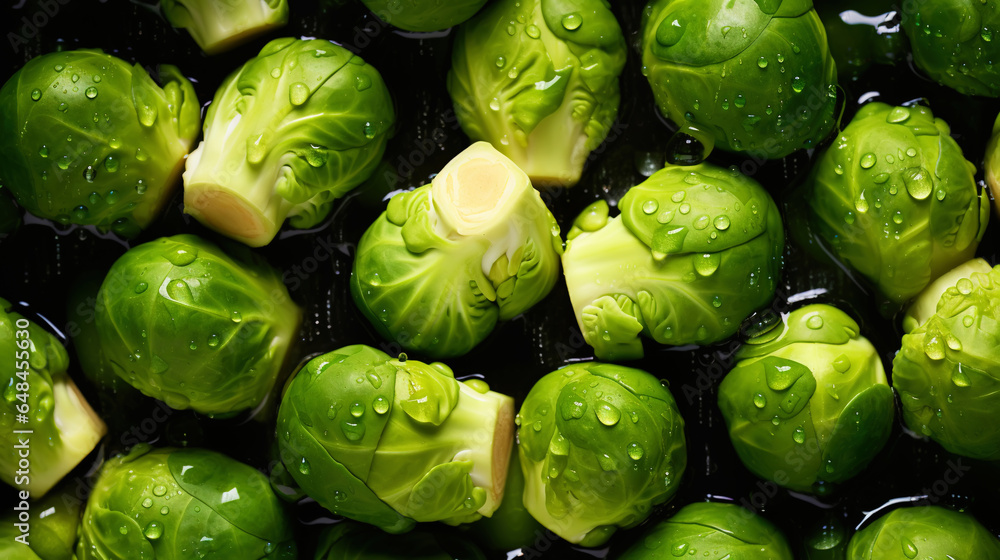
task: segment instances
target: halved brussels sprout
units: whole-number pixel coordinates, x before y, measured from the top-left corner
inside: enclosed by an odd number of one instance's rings
[[[185,28],[203,51],[208,54],[216,54],[233,48],[260,35],[284,25],[288,22],[289,12],[287,0],[161,0],[160,5],[166,19],[176,28]]]

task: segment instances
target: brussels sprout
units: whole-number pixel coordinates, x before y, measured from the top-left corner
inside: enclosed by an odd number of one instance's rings
[[[951,452],[968,457],[1000,461],[1000,424],[997,420],[997,411],[1000,407],[1000,266],[992,269],[983,259],[976,259],[960,266],[931,284],[915,301],[904,318],[902,346],[893,363],[893,384],[901,399],[904,419],[909,428],[936,441]]]
[[[909,38],[914,63],[934,80],[967,95],[1000,96],[1000,71],[995,66],[995,61],[1000,55],[1000,45],[993,41],[994,33],[1000,30],[1000,12],[994,4],[978,0],[923,0],[904,6],[902,24]]]
[[[620,98],[618,78],[624,67],[627,52],[624,37],[607,0],[588,0],[573,2],[562,0],[497,0],[458,30],[447,84],[459,122],[469,138],[490,142],[525,171],[535,185],[570,186],[578,182],[588,155],[603,142],[616,118]]]
[[[693,166],[668,166],[628,192],[618,204],[622,216],[608,220],[608,205],[602,200],[590,206],[574,222],[563,258],[567,287],[583,336],[600,360],[623,360],[643,357],[641,334],[665,345],[708,344],[730,337],[749,314],[768,303],[773,297],[780,272],[784,235],[779,211],[769,195],[754,179],[706,163]]]
[[[986,529],[973,516],[934,506],[925,506],[896,509],[880,517],[851,538],[848,555],[848,560],[890,560],[916,558],[942,558],[995,560],[1000,558],[1000,541]]]
[[[288,7],[287,0],[161,0],[160,6],[166,19],[174,28],[185,28],[203,51],[208,54],[216,54],[233,48],[253,38],[285,25],[288,21]]]
[[[519,453],[511,453],[507,474],[504,497],[500,505],[491,517],[481,519],[470,527],[480,541],[495,550],[511,551],[520,548],[528,548],[537,541],[540,535],[544,535],[544,527],[534,519],[524,505],[523,498],[525,482],[519,458]]]
[[[824,25],[831,53],[835,61],[839,76],[855,80],[872,64],[892,65],[906,57],[906,40],[900,32],[893,5],[896,0],[848,0],[850,1],[820,2],[816,9]]]
[[[414,560],[485,560],[485,556],[472,545],[462,540],[451,536],[444,538],[435,534],[416,531],[389,539],[377,529],[362,525],[344,522],[325,530],[320,541],[314,560],[395,560],[403,558]]]
[[[131,238],[153,221],[169,199],[188,152],[198,134],[200,107],[191,83],[174,66],[160,66],[161,89],[140,65],[132,65],[98,50],[77,50],[51,53],[32,59],[0,88],[0,182],[12,191],[19,204],[32,214],[64,224],[92,225]]]
[[[622,366],[590,362],[572,365],[547,375],[537,382],[526,397],[518,416],[519,456],[525,480],[523,503],[533,517],[554,533],[572,543],[593,547],[603,545],[618,528],[629,528],[639,524],[650,514],[652,506],[666,502],[676,493],[686,465],[684,422],[668,389],[647,372]]]
[[[229,254],[194,235],[185,234],[161,239],[134,247],[113,264],[97,296],[96,323],[104,358],[110,363],[113,372],[146,395],[161,400],[174,409],[191,409],[209,415],[226,415],[260,405],[273,387],[299,326],[301,311],[292,301],[277,272],[244,247],[233,247]]]
[[[361,0],[365,5],[380,18],[387,23],[404,30],[422,32],[427,32],[441,30],[463,23],[474,15],[488,0],[458,0],[446,3],[439,0]]]
[[[56,337],[16,312],[7,300],[0,298],[0,355],[5,357],[0,363],[0,379],[4,388],[3,398],[0,402],[0,430],[4,450],[0,455],[0,481],[29,492],[34,499],[43,496],[94,449],[106,432],[106,425],[95,413],[67,373],[69,358],[65,349]],[[29,469],[19,462],[23,453],[30,453]]]
[[[707,133],[718,147],[735,152],[747,151],[768,159],[784,157],[798,149],[813,147],[827,136],[836,122],[836,68],[828,47],[825,30],[810,0],[654,0],[647,5],[643,18],[642,64],[661,112],[682,127],[694,128]]]
[[[269,42],[260,53],[224,80],[206,114],[205,138],[189,156],[184,174],[185,211],[210,228],[253,247],[267,245],[274,237],[287,217],[294,228],[310,228],[323,220],[332,208],[333,201],[367,179],[381,159],[395,119],[391,97],[378,71],[349,51],[329,41],[285,38]]]
[[[251,467],[215,452],[199,449],[153,449],[145,444],[138,444],[129,454],[111,459],[103,467],[86,505],[76,552],[79,560],[104,560],[134,558],[154,558],[164,560],[197,558],[235,560],[291,560],[297,557],[291,525],[278,500],[271,492],[266,476]]]
[[[949,135],[949,126],[924,106],[893,107],[880,103],[869,103],[861,108],[833,145],[820,156],[808,184],[808,198],[817,234],[841,261],[864,276],[891,302],[901,304],[917,294],[930,282],[948,270],[972,257],[985,231],[989,216],[988,197],[980,197],[974,177],[975,167],[964,158],[960,147]]]
[[[668,552],[673,556],[695,555],[708,560],[790,560],[794,558],[783,534],[773,525],[765,519],[736,505],[721,503],[694,503],[684,507],[673,516],[652,527],[641,540],[625,551],[617,560],[650,560],[669,557]]]
[[[379,350],[356,344],[312,359],[287,386],[279,411],[277,429],[281,459],[303,491],[333,513],[378,526],[387,532],[407,532],[417,522],[443,521],[450,524],[470,522],[493,514],[502,499],[513,434],[513,399],[489,390],[481,380],[460,383],[445,364],[391,358]]]
[[[382,335],[409,349],[437,358],[463,355],[488,336],[499,320],[508,320],[526,311],[547,295],[558,279],[561,244],[558,225],[523,171],[485,142],[479,142],[459,154],[436,175],[431,184],[392,197],[385,211],[360,239],[351,279],[352,296],[360,309]]]
[[[28,510],[17,511],[0,521],[0,556],[6,560],[75,560],[73,556],[83,503],[74,496],[70,497],[63,493],[58,488],[43,499],[31,503]],[[23,511],[28,517],[26,521],[19,516]]]
[[[826,484],[845,481],[860,472],[885,444],[892,430],[894,398],[877,351],[869,341],[860,335],[858,324],[845,313],[828,305],[816,304],[800,308],[783,317],[783,323],[750,339],[736,355],[738,361],[719,386],[719,405],[728,427],[731,440],[744,465],[756,475],[796,491],[823,492]]]
[[[998,215],[1000,215],[1000,115],[999,115],[993,126],[992,135],[986,150],[985,161],[985,177],[991,191],[994,204]]]

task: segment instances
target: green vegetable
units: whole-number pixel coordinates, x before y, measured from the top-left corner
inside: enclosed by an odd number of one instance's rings
[[[509,551],[520,548],[528,548],[538,540],[539,536],[545,534],[544,527],[533,518],[525,506],[523,500],[525,481],[519,458],[519,453],[511,453],[507,474],[504,497],[500,505],[491,517],[481,519],[471,526],[471,530],[481,541],[486,543],[491,549]]]
[[[935,440],[949,451],[964,456],[995,461],[1000,460],[1000,425],[997,421],[997,411],[1000,407],[1000,266],[992,269],[983,259],[975,259],[958,267],[931,284],[915,301],[904,318],[902,348],[893,361],[893,384],[901,399],[904,419],[911,430]]]
[[[164,15],[171,25],[177,28],[185,28],[202,50],[208,54],[215,54],[229,50],[251,39],[285,25],[288,21],[288,7],[287,0],[161,0],[160,5]]]
[[[0,297],[0,355],[5,357],[0,363],[0,380],[4,389],[0,407],[0,438],[4,447],[0,457],[0,480],[30,494],[33,499],[43,496],[94,449],[106,432],[106,425],[94,412],[68,374],[69,360],[66,350],[55,336],[16,312],[8,301]],[[29,454],[27,469],[21,461],[25,453]],[[31,433],[14,433],[15,429]]]
[[[102,560],[144,558],[167,560],[192,558],[238,560],[291,560],[297,557],[291,524],[277,499],[271,492],[266,476],[251,467],[212,451],[197,449],[154,449],[139,443],[129,454],[111,459],[104,466],[87,502],[76,553],[79,560]]]
[[[972,257],[985,231],[989,216],[989,198],[980,196],[974,177],[975,167],[965,159],[959,146],[949,135],[949,126],[924,106],[893,107],[880,103],[870,103],[862,107],[833,144],[819,158],[808,185],[808,200],[816,233],[838,259],[864,276],[891,302],[901,304],[917,294],[929,283],[945,272]]]
[[[115,57],[94,49],[50,53],[32,59],[0,88],[0,182],[13,193],[19,204],[32,214],[64,224],[90,224],[132,238],[153,221],[170,198],[185,158],[198,134],[200,107],[191,83],[174,66],[159,67],[160,88],[141,65],[132,66]]]
[[[365,5],[380,18],[387,23],[404,30],[422,32],[436,31],[446,29],[464,22],[470,18],[485,4],[487,0],[458,0],[450,2],[442,2],[438,0],[361,0]]]
[[[993,125],[992,136],[986,148],[985,161],[985,177],[991,191],[994,204],[998,215],[1000,215],[1000,114]]]
[[[894,397],[877,351],[869,341],[861,336],[858,324],[845,313],[828,305],[816,304],[800,308],[783,317],[783,323],[750,339],[736,355],[738,361],[719,386],[719,404],[728,427],[731,440],[744,465],[756,475],[796,491],[822,493],[826,484],[845,481],[859,473],[886,443],[893,425]]]
[[[976,0],[922,0],[902,10],[902,24],[910,41],[913,59],[917,66],[934,80],[967,95],[978,95],[1000,97],[1000,70],[994,66],[1000,51],[1000,43],[992,41],[1000,28],[1000,12],[994,4]]]
[[[448,76],[448,87],[459,123],[471,139],[488,141],[524,170],[536,186],[551,185],[569,186],[577,183],[589,154],[603,142],[616,118],[620,98],[618,78],[624,67],[627,49],[623,34],[607,0],[499,0],[492,3],[477,16],[459,28],[452,56],[452,69]]]
[[[943,558],[992,560],[1000,557],[1000,541],[977,521],[973,516],[934,506],[926,506],[896,509],[880,517],[851,538],[848,560],[890,560],[916,558]]]
[[[30,502],[26,510],[19,499],[13,502],[14,512],[0,521],[0,555],[6,560],[75,560],[73,556],[83,503],[68,494],[68,488],[64,485],[42,499]],[[20,517],[22,513],[28,515],[26,519]]]
[[[643,538],[620,555],[618,560],[648,560],[689,555],[710,560],[792,560],[793,556],[785,537],[777,528],[765,519],[736,505],[723,503],[694,503],[684,507],[671,517],[652,527]]]
[[[568,366],[545,376],[535,384],[524,401],[518,416],[519,456],[525,480],[523,503],[532,516],[547,528],[567,541],[587,547],[601,546],[619,528],[630,528],[639,524],[650,514],[653,506],[666,502],[677,492],[686,464],[684,424],[670,391],[657,379],[645,371],[616,365],[588,362]]]
[[[395,560],[403,558],[414,560],[485,560],[486,558],[478,549],[461,539],[450,536],[446,538],[442,535],[417,531],[390,538],[376,528],[343,521],[324,531],[314,560]]]
[[[893,5],[896,0],[848,0],[850,1],[820,2],[816,8],[825,28],[831,53],[835,61],[839,77],[857,80],[872,64],[893,65],[900,60],[905,60],[907,47],[903,34],[898,32],[898,22]]]
[[[641,334],[663,345],[709,344],[732,336],[749,314],[772,300],[781,269],[784,234],[778,209],[769,195],[754,179],[706,163],[693,166],[668,166],[628,192],[618,204],[622,216],[608,220],[608,205],[602,200],[590,206],[575,221],[562,259],[568,290],[584,338],[601,360],[622,360],[643,357]]]
[[[499,320],[508,320],[526,311],[548,294],[558,279],[561,244],[558,225],[524,172],[485,142],[479,142],[459,154],[436,175],[431,184],[392,197],[385,211],[363,236],[357,250],[351,282],[352,295],[359,308],[383,336],[406,348],[436,358],[464,355],[489,335]]]
[[[312,359],[288,385],[280,406],[277,429],[281,460],[303,491],[333,513],[374,525],[393,533],[406,532],[417,522],[443,521],[450,524],[467,523],[493,514],[502,500],[513,431],[513,399],[491,391],[481,380],[457,382],[450,368],[440,363],[426,364],[413,360],[393,359],[381,351],[356,344]]]
[[[228,253],[194,235],[186,234],[160,239],[132,248],[113,264],[97,295],[96,322],[103,358],[109,362],[113,372],[146,395],[161,400],[174,409],[191,409],[209,415],[225,415],[259,406],[273,387],[299,326],[301,311],[292,301],[277,272],[244,247],[232,246]]]
[[[652,0],[644,11],[642,33],[642,64],[660,110],[684,130],[696,129],[708,137],[708,143],[730,151],[747,151],[766,159],[779,159],[801,148],[812,148],[829,134],[836,122],[836,67],[828,47],[825,30],[810,0]]]
[[[392,100],[379,72],[349,51],[329,41],[285,38],[271,41],[260,52],[223,82],[206,114],[203,142],[189,156],[184,177],[184,211],[218,232],[255,247],[269,244],[287,217],[294,228],[310,228],[325,219],[334,201],[367,179],[381,158],[395,122]]]

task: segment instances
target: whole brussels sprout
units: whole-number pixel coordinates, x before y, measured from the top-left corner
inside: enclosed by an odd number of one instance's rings
[[[73,555],[76,547],[77,533],[83,507],[83,503],[75,497],[68,497],[69,490],[64,484],[42,499],[31,502],[28,510],[15,511],[0,520],[0,556],[6,560],[77,560]],[[28,518],[20,517],[23,512]]]
[[[1000,215],[1000,115],[999,115],[993,126],[992,135],[987,147],[985,157],[985,177],[992,193],[993,200],[997,214]]]
[[[509,551],[520,548],[527,548],[534,544],[544,532],[543,526],[535,520],[525,506],[523,499],[525,483],[518,452],[511,455],[508,467],[503,500],[491,517],[485,517],[471,525],[471,531],[476,535],[478,542],[482,542],[492,549]]]
[[[106,432],[106,425],[93,410],[67,372],[70,362],[66,351],[59,339],[15,311],[7,300],[0,297],[0,381],[4,389],[0,407],[0,442],[4,446],[0,456],[0,480],[30,494],[33,499],[44,495],[87,456],[97,445]],[[31,455],[28,467],[24,466],[22,452]]]
[[[571,186],[578,182],[589,154],[603,142],[616,119],[620,98],[618,79],[625,65],[627,50],[624,36],[607,0],[497,0],[458,29],[447,83],[459,124],[471,139],[487,141],[522,168],[536,186]]]
[[[659,523],[648,530],[643,538],[624,552],[617,560],[651,560],[671,557],[690,555],[709,560],[790,560],[794,558],[784,535],[766,519],[736,505],[723,503],[694,503],[684,507],[671,517]]]
[[[661,112],[683,128],[690,127],[709,133],[717,147],[736,152],[746,151],[768,159],[781,158],[801,148],[813,147],[830,133],[836,122],[836,67],[828,47],[825,30],[810,0],[652,0],[643,14],[642,41],[642,64]]]
[[[934,80],[967,95],[1000,96],[1000,69],[996,68],[996,61],[1000,54],[1000,44],[994,41],[994,34],[1000,31],[1000,12],[995,4],[979,0],[923,0],[904,4],[902,24],[910,41],[914,63]]]
[[[992,268],[982,259],[976,259],[958,267],[931,284],[915,301],[904,318],[902,348],[893,361],[893,385],[900,396],[904,420],[913,431],[933,439],[950,452],[969,457],[996,461],[1000,459],[1000,309],[1000,266]]]
[[[828,305],[816,304],[800,308],[783,317],[783,323],[750,339],[737,354],[737,363],[719,386],[719,405],[728,427],[731,440],[744,465],[756,475],[796,491],[823,492],[826,484],[845,481],[860,472],[886,443],[893,425],[894,401],[878,352],[870,342],[859,334],[859,325],[845,313]]]
[[[995,560],[1000,558],[1000,541],[969,514],[960,513],[936,506],[922,506],[896,509],[880,517],[868,526],[854,534],[849,544],[848,560],[890,560],[916,558],[941,558]]]
[[[585,210],[574,222],[563,258],[567,287],[584,338],[601,360],[623,360],[643,357],[641,334],[663,345],[710,344],[733,335],[748,315],[772,300],[780,273],[785,239],[780,214],[769,194],[755,181],[739,173],[707,164],[691,166],[668,166],[628,192],[617,205],[622,215],[609,220],[607,204],[602,200]]]
[[[617,529],[635,527],[649,515],[653,506],[666,502],[677,492],[687,461],[683,420],[668,389],[646,371],[622,366],[590,362],[568,366],[545,376],[536,383],[525,399],[518,416],[519,456],[525,480],[523,503],[532,516],[550,530],[571,543],[593,548],[606,542]]]
[[[816,232],[838,259],[864,276],[891,302],[901,304],[917,294],[929,283],[952,268],[972,257],[985,231],[989,216],[989,200],[980,196],[974,177],[975,167],[964,158],[960,147],[949,135],[949,126],[924,106],[894,107],[880,103],[869,103],[861,108],[839,137],[819,158],[808,184],[808,199]]]
[[[173,409],[191,409],[207,415],[226,415],[258,406],[272,389],[298,328],[302,314],[289,295],[277,272],[244,247],[232,246],[230,253],[191,234],[182,234],[133,247],[113,264],[97,295],[96,322],[103,357],[117,375],[148,396],[162,400]]]
[[[133,65],[98,50],[77,50],[52,53],[33,58],[0,88],[0,182],[13,193],[19,204],[32,214],[64,224],[93,225],[132,238],[153,221],[170,198],[186,157],[198,134],[200,106],[191,83],[174,66],[159,67],[160,88],[141,65]]]
[[[203,51],[208,54],[215,54],[231,49],[256,37],[280,27],[288,22],[289,12],[287,0],[161,0],[160,6],[165,17],[174,28],[185,28]]]
[[[266,476],[253,468],[215,452],[199,449],[153,449],[145,444],[138,444],[126,455],[111,459],[104,465],[87,502],[76,551],[78,560],[108,560],[129,558],[247,560],[292,560],[298,557],[291,524],[278,500],[272,493]]]
[[[206,114],[203,140],[188,159],[184,177],[184,211],[212,229],[255,248],[270,243],[287,217],[294,228],[314,227],[328,215],[335,200],[368,179],[380,161],[395,121],[392,99],[378,71],[346,49],[329,41],[285,38],[273,40],[223,82]]]
[[[341,522],[326,530],[322,534],[314,560],[396,560],[404,558],[411,560],[487,560],[483,553],[462,539],[451,536],[444,538],[440,535],[416,531],[388,538],[378,528],[347,522]]]
[[[488,0],[458,0],[447,2],[436,0],[361,0],[365,5],[382,20],[398,28],[410,31],[425,32],[442,30],[463,23],[475,14]]]
[[[491,391],[482,380],[458,382],[446,364],[426,364],[405,358],[393,359],[381,351],[356,344],[313,358],[287,385],[279,411],[277,429],[281,459],[300,488],[322,506],[339,515],[378,526],[387,532],[398,533],[411,529],[415,522],[443,521],[452,524],[471,522],[494,513],[502,499],[513,434],[513,399]]]
[[[488,337],[499,320],[508,320],[524,312],[546,296],[558,280],[561,245],[558,225],[523,171],[487,143],[479,142],[460,153],[435,176],[431,184],[392,197],[385,211],[365,233],[359,242],[351,280],[351,293],[359,308],[382,335],[405,348],[436,358],[461,356]]]

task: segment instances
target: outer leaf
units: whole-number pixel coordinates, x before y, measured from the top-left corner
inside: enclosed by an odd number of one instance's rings
[[[897,509],[884,515],[851,537],[848,553],[848,558],[862,560],[887,560],[919,554],[929,558],[1000,558],[1000,541],[970,515],[951,511],[941,507],[928,506]]]

